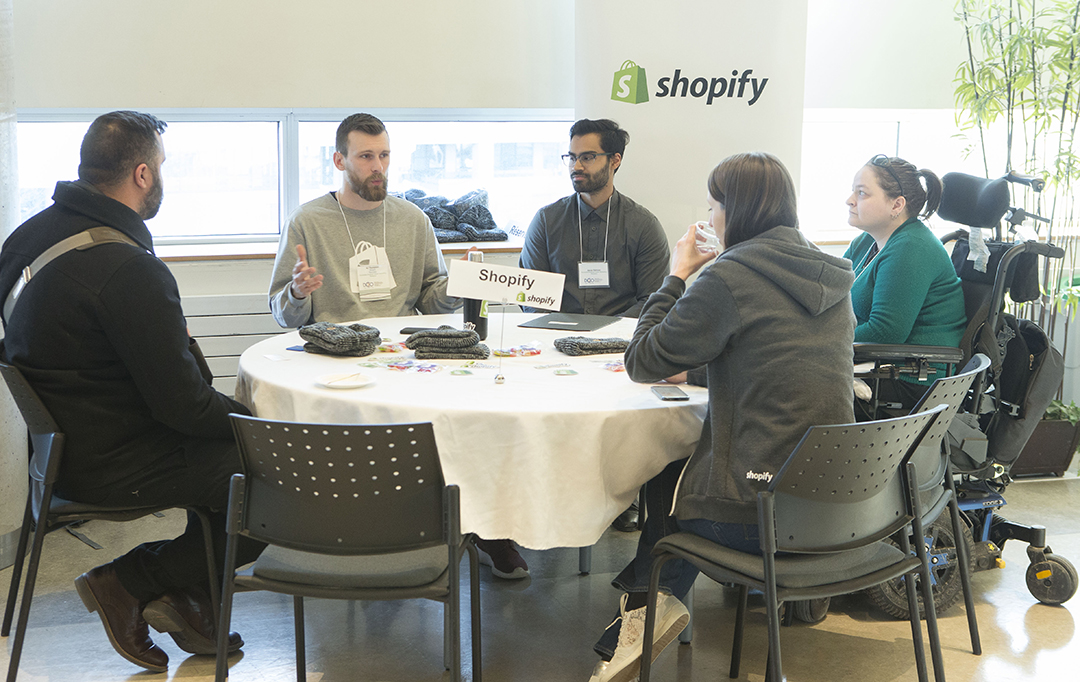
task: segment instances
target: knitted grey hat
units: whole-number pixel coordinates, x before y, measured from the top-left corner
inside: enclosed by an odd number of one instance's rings
[[[373,352],[382,339],[379,329],[358,323],[347,325],[340,325],[328,322],[318,322],[313,324],[303,326],[299,330],[300,335],[306,342],[305,351],[309,345],[319,348],[327,354],[344,355],[367,355]]]
[[[455,349],[468,348],[479,343],[479,335],[474,330],[459,330],[447,325],[442,325],[438,329],[418,331],[408,337],[405,342],[406,347],[413,350],[420,349],[426,350],[445,349]]]
[[[628,341],[618,338],[592,338],[580,336],[557,338],[553,343],[558,350],[567,355],[576,356],[598,354],[624,353],[628,346]]]
[[[417,348],[414,353],[415,358],[419,360],[438,359],[487,359],[490,354],[490,350],[487,345],[480,343],[473,346],[462,348],[445,348],[441,349],[433,348]]]

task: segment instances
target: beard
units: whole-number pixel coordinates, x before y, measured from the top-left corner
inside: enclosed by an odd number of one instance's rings
[[[346,170],[346,176],[350,189],[364,200],[372,202],[378,202],[384,200],[387,194],[387,179],[382,173],[373,173],[362,181],[358,178],[352,170]],[[382,184],[376,185],[372,184],[372,180],[377,180]]]
[[[163,198],[163,186],[160,172],[152,171],[153,183],[147,194],[143,198],[138,214],[144,220],[148,220],[153,218],[158,214]]]
[[[605,166],[592,174],[582,171],[578,177],[571,176],[572,183],[575,191],[581,193],[592,193],[601,190],[608,184],[610,177],[610,160]]]

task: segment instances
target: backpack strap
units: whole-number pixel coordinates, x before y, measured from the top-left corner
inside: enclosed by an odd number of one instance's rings
[[[54,259],[72,250],[86,250],[102,244],[113,243],[125,243],[142,248],[132,239],[118,230],[105,226],[98,226],[84,231],[64,239],[50,247],[40,255],[28,266],[24,268],[22,274],[6,297],[3,308],[4,319],[10,321],[12,311],[20,295],[29,281]]]

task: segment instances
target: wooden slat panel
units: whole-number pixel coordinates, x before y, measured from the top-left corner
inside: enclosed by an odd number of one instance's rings
[[[187,319],[188,325],[192,335],[196,337],[219,336],[225,336],[241,334],[267,334],[280,333],[284,330],[277,323],[270,313],[258,315],[228,315],[201,317],[191,317]]]
[[[238,356],[230,356],[226,357],[219,357],[207,358],[207,364],[210,368],[215,378],[215,380],[220,377],[235,377],[237,373],[239,358]]]
[[[182,305],[185,315],[191,317],[210,315],[256,314],[269,312],[268,294],[263,293],[245,294],[195,295],[182,298]]]
[[[200,347],[207,358],[226,356],[238,356],[253,344],[272,337],[276,334],[258,334],[256,335],[241,335],[209,337],[198,338]]]
[[[220,392],[230,397],[235,397],[236,377],[223,377],[221,378],[214,378],[213,387]]]

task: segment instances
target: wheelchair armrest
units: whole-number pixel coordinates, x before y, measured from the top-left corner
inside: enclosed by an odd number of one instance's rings
[[[860,343],[853,343],[855,363],[883,361],[925,360],[929,362],[952,364],[959,364],[963,359],[963,352],[958,348],[952,347],[886,344]]]
[[[901,375],[916,376],[920,381],[924,381],[938,371],[932,367],[932,363],[940,363],[956,367],[963,359],[963,352],[958,348],[952,347],[884,344],[854,343],[854,361],[856,365],[856,376],[862,378],[895,378]],[[873,369],[860,368],[860,365],[867,365],[873,363]]]

